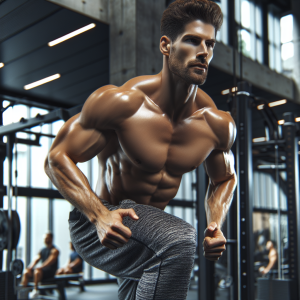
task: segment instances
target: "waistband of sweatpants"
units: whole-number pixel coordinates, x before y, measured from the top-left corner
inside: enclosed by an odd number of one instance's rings
[[[70,213],[69,216],[69,220],[78,220],[82,217],[86,218],[87,219],[85,215],[83,214],[75,207]],[[109,206],[112,206],[109,202],[103,199],[100,199],[103,205],[109,208]],[[120,204],[123,203],[135,203],[134,201],[129,199],[125,199],[120,202]]]

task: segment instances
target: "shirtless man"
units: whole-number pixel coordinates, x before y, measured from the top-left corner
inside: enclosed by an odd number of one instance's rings
[[[205,205],[208,225],[203,244],[205,257],[210,260],[217,260],[225,249],[226,240],[220,228],[230,205],[236,184],[233,155],[230,150],[235,138],[235,125],[229,113],[218,110],[210,97],[197,86],[205,82],[209,64],[213,56],[216,33],[222,22],[222,13],[218,5],[208,0],[177,0],[165,10],[161,23],[160,51],[163,55],[163,68],[160,74],[133,78],[120,87],[109,85],[96,90],[86,101],[81,113],[68,120],[57,135],[45,163],[45,171],[62,194],[75,208],[70,214],[69,222],[72,242],[80,256],[90,264],[119,278],[119,299],[169,300],[186,299],[193,264],[196,245],[196,233],[194,228],[184,221],[163,211],[170,200],[176,195],[183,174],[195,169],[203,162],[210,179]],[[87,161],[97,155],[99,162],[99,177],[95,192],[91,188],[87,179],[77,167],[75,163]]]

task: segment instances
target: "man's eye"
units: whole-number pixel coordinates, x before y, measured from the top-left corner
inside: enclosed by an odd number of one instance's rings
[[[197,40],[192,38],[190,38],[186,40],[186,42],[194,44],[197,44]]]
[[[207,43],[207,47],[212,48],[213,50],[214,46],[214,43]]]

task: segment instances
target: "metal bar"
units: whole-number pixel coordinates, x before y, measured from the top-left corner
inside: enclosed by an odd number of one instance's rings
[[[20,122],[7,125],[0,127],[0,135],[6,135],[10,133],[21,131],[38,125],[47,123],[51,123],[57,120],[61,120],[61,119],[66,121],[68,119],[81,111],[82,106],[80,105],[75,107],[68,110],[62,109],[58,109],[53,111],[48,114],[44,115],[40,115],[34,118],[27,119],[23,119]]]
[[[254,148],[257,147],[275,145],[283,145],[285,144],[285,140],[269,140],[271,141],[258,142],[252,143],[252,147]]]
[[[252,98],[248,96],[251,92],[251,86],[246,82],[241,82],[237,84],[240,92],[237,97],[237,136],[236,147],[237,169],[238,184],[237,193],[237,229],[238,251],[238,299],[243,300],[250,300],[254,299],[254,280],[253,275],[254,257],[253,259],[254,248],[252,218],[253,211],[252,180],[253,176],[252,163]]]
[[[4,100],[10,101],[15,103],[16,104],[23,104],[29,106],[39,107],[40,108],[47,109],[51,110],[59,108],[57,107],[59,106],[54,106],[47,104],[40,103],[35,101],[21,98],[11,96],[2,94],[0,94],[0,98],[1,98]]]
[[[8,237],[9,235],[8,241],[7,254],[6,267],[6,271],[10,271],[10,265],[12,258],[12,159],[13,151],[14,137],[15,139],[14,134],[8,134],[7,137],[7,142],[6,144],[7,148],[6,155],[7,153],[8,171],[8,179],[7,188],[8,208]]]
[[[277,214],[278,212],[278,210],[277,209],[263,208],[253,207],[253,212],[269,213],[273,214]],[[288,211],[282,210],[280,210],[280,213],[284,215],[287,215],[288,213]]]
[[[281,267],[281,257],[282,259],[281,250],[281,211],[280,194],[279,175],[279,167],[278,162],[279,158],[278,149],[278,145],[275,145],[275,166],[276,164],[275,172],[275,176],[277,196],[277,202],[278,206],[277,213],[278,226],[277,229],[278,243],[277,247],[278,257],[278,279],[280,279],[282,278]]]
[[[285,151],[286,149],[287,167],[287,178],[288,222],[289,260],[289,269],[290,277],[295,283],[295,291],[291,294],[295,295],[295,299],[300,299],[300,293],[299,289],[300,285],[300,221],[299,194],[299,170],[298,147],[296,134],[297,130],[294,115],[293,113],[284,113],[283,115],[285,122],[283,126],[283,131],[286,142]]]

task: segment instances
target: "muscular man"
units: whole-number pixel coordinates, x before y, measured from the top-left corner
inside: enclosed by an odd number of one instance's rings
[[[53,233],[46,233],[44,237],[44,242],[46,247],[41,250],[38,254],[36,258],[31,262],[24,272],[22,280],[21,285],[27,286],[29,279],[34,278],[35,288],[29,295],[29,299],[35,298],[39,295],[38,288],[38,283],[43,280],[53,278],[58,267],[58,258],[59,252],[53,244]],[[43,261],[40,267],[34,268],[38,263],[39,261]]]
[[[170,300],[185,299],[193,266],[196,243],[195,229],[183,220],[164,212],[166,205],[176,195],[183,174],[195,169],[203,162],[210,179],[205,205],[208,225],[203,243],[205,257],[210,260],[218,260],[225,248],[226,239],[220,229],[230,205],[236,184],[233,154],[229,151],[235,139],[235,125],[229,113],[218,110],[210,97],[197,86],[205,83],[209,64],[213,56],[216,34],[222,24],[222,13],[218,5],[208,0],[177,0],[165,10],[161,22],[160,50],[163,55],[163,69],[158,75],[133,78],[120,87],[109,85],[96,90],[86,101],[81,113],[68,120],[57,135],[45,163],[45,171],[62,194],[75,208],[70,214],[69,222],[72,241],[77,252],[88,263],[119,278],[119,299]],[[94,193],[87,179],[75,164],[87,161],[95,156],[99,159],[99,179]]]

